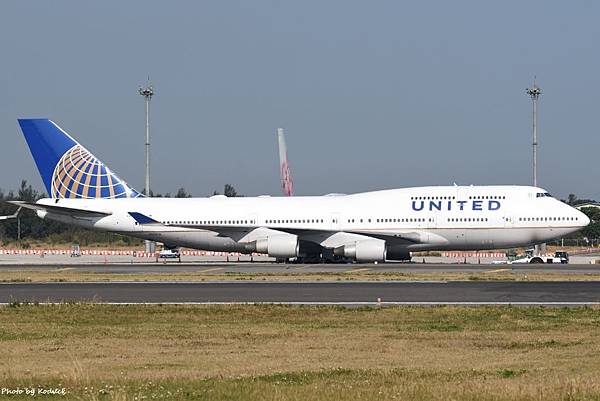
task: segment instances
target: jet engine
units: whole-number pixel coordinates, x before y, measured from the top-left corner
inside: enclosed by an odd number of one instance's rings
[[[299,241],[297,235],[287,234],[278,234],[259,239],[251,243],[247,244],[246,248],[249,250],[254,252],[265,253],[272,257],[281,258],[288,258],[297,257],[299,252]]]
[[[385,261],[387,252],[386,249],[385,241],[376,239],[365,239],[341,246],[334,249],[334,254],[338,256],[342,256],[354,259],[359,262],[366,262]]]

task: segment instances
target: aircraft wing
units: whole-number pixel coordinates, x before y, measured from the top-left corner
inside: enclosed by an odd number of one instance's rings
[[[7,203],[10,203],[20,207],[36,211],[44,211],[64,215],[75,217],[104,217],[112,214],[111,212],[101,211],[96,210],[84,209],[71,208],[58,205],[52,205],[40,204],[32,202],[20,201],[7,201]]]
[[[437,235],[427,232],[422,232],[418,231],[403,233],[393,233],[382,231],[335,231],[328,229],[307,229],[285,228],[280,227],[274,228],[250,226],[243,226],[237,225],[233,226],[215,225],[195,225],[163,224],[141,213],[135,212],[128,212],[140,225],[191,228],[207,230],[217,232],[221,236],[230,237],[237,241],[258,230],[264,231],[265,233],[282,232],[296,235],[302,240],[313,242],[330,247],[337,246],[338,242],[347,242],[353,240],[363,239],[367,237],[384,240],[390,243],[400,245],[428,243],[432,240],[438,242]]]
[[[354,233],[388,241],[395,242],[400,242],[417,244],[422,243],[428,243],[427,239],[430,233],[426,232],[416,231],[407,232],[403,233],[392,232],[378,231],[357,231],[352,233]]]
[[[159,226],[166,227],[176,227],[206,230],[215,232],[224,237],[229,237],[237,241],[239,239],[256,229],[256,226],[242,226],[208,225],[186,224],[165,224],[155,220],[150,217],[138,212],[127,212],[138,224],[150,227],[155,227]]]
[[[417,230],[419,231],[401,232],[403,233],[382,231],[357,231],[354,233],[369,236],[375,238],[384,240],[392,244],[402,245],[403,244],[445,244],[449,241],[440,235],[424,230]]]

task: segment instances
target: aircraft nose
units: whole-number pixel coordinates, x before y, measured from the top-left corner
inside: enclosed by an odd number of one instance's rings
[[[588,216],[582,212],[579,212],[579,220],[581,227],[585,227],[586,226],[590,223],[590,220]]]

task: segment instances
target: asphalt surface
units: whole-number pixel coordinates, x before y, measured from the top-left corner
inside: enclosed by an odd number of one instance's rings
[[[474,282],[312,282],[308,283],[274,282],[260,282],[146,283],[78,283],[0,284],[0,303],[23,302],[73,302],[82,301],[106,303],[267,303],[373,305],[378,303],[378,298],[384,304],[504,304],[527,305],[565,305],[600,304],[600,282]]]
[[[528,264],[520,265],[460,264],[442,263],[438,264],[406,263],[364,264],[317,264],[313,265],[297,264],[251,263],[179,263],[171,261],[165,264],[159,263],[111,263],[107,264],[99,263],[69,264],[5,264],[0,266],[0,271],[30,270],[49,271],[61,269],[68,269],[71,273],[82,272],[126,274],[163,273],[201,273],[210,275],[239,273],[286,274],[311,273],[346,273],[354,271],[371,273],[384,272],[413,273],[436,273],[459,272],[467,273],[498,272],[510,272],[518,274],[543,273],[568,274],[600,274],[600,264],[572,264],[532,265]]]

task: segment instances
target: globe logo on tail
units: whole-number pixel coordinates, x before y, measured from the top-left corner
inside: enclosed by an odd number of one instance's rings
[[[105,165],[81,145],[77,144],[67,151],[61,158],[56,166],[52,177],[51,188],[51,196],[54,198],[82,198],[86,199],[99,198],[111,199],[112,198],[130,198],[142,196],[117,176]]]

